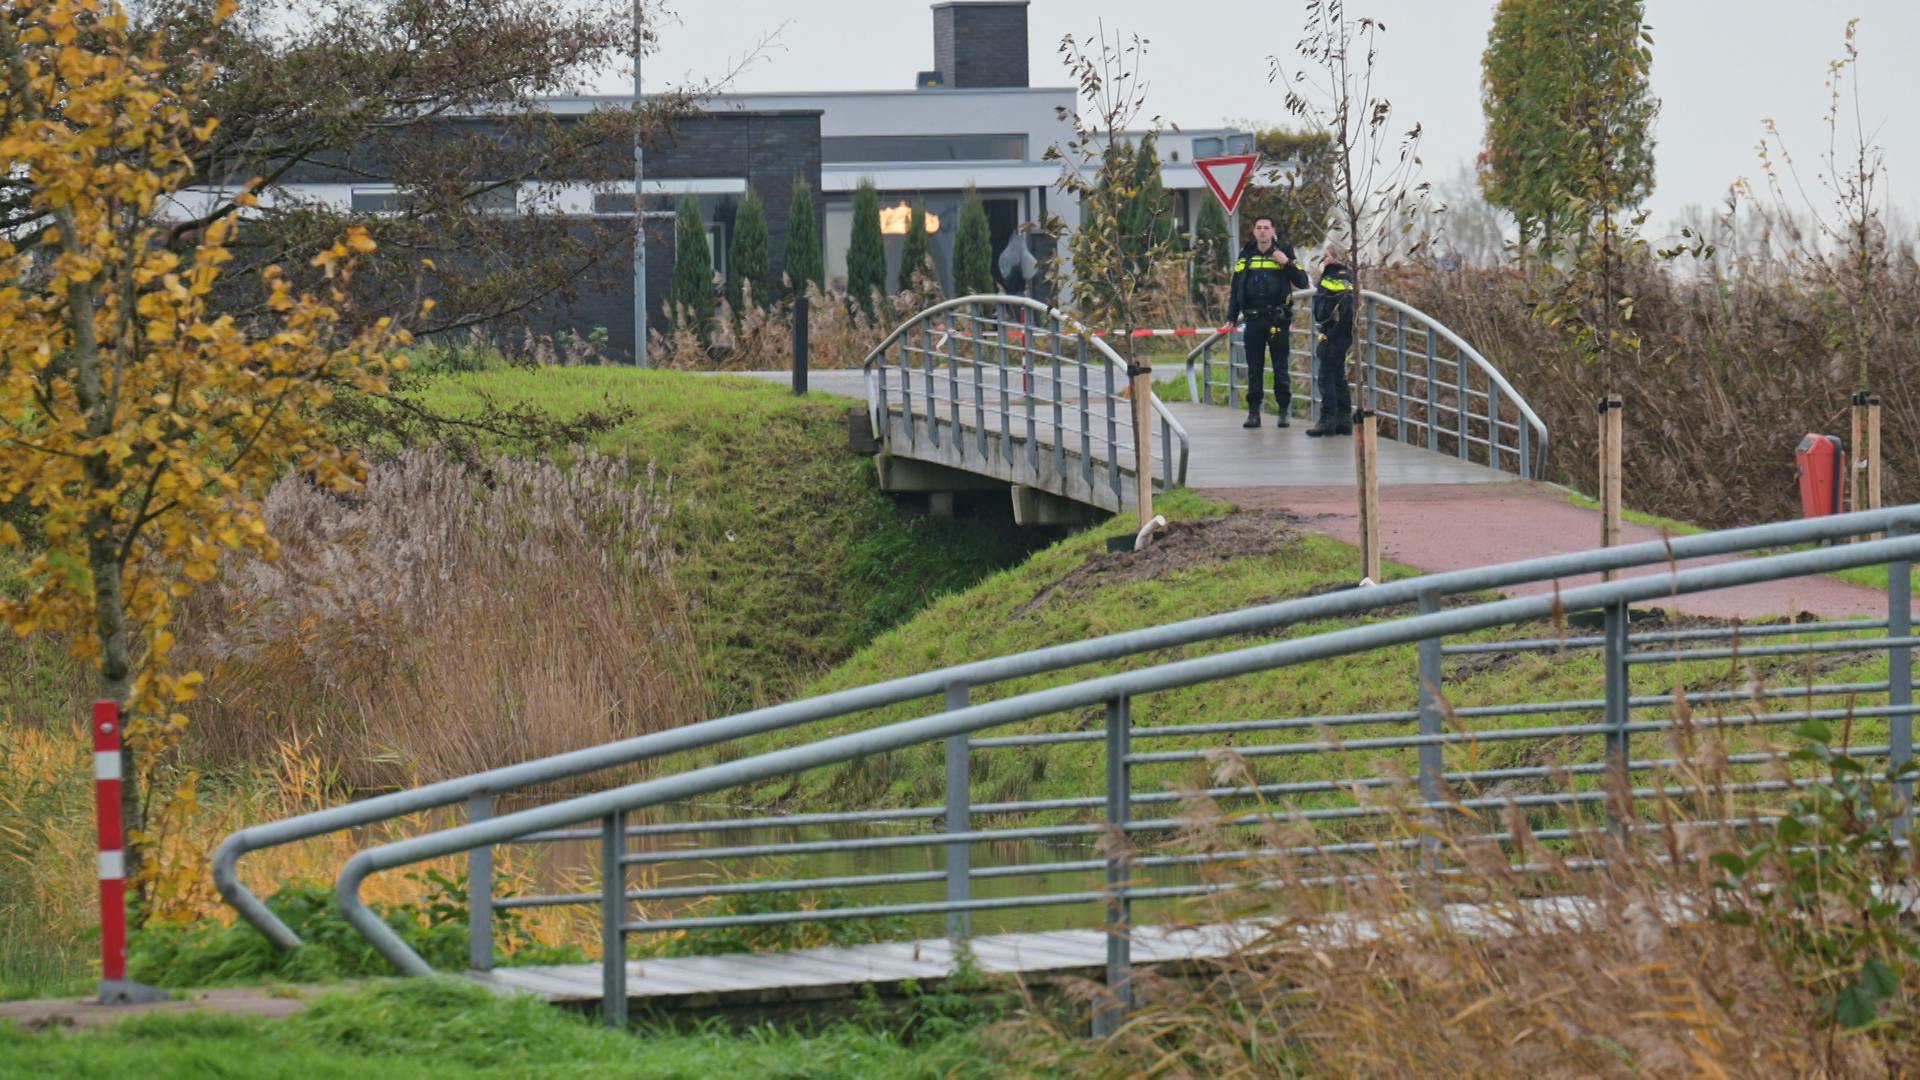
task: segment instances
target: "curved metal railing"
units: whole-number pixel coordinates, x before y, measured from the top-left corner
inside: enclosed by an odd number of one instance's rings
[[[1490,361],[1445,325],[1402,301],[1370,290],[1362,292],[1350,359],[1355,404],[1371,400],[1386,437],[1535,480],[1544,474],[1549,431],[1527,402]],[[1232,332],[1222,382],[1215,382],[1213,354],[1229,331],[1224,328],[1198,343],[1186,357],[1186,374],[1191,400],[1243,408],[1247,371],[1241,334]],[[1310,319],[1297,320],[1290,333],[1288,376],[1293,381],[1295,401],[1305,401],[1316,416],[1320,402],[1313,374],[1313,333]],[[1310,299],[1314,292],[1302,289],[1294,298]]]
[[[1498,829],[1518,814],[1535,840],[1569,837],[1595,808],[1642,822],[1668,790],[1667,738],[1679,725],[1753,732],[1833,715],[1885,726],[1886,743],[1856,751],[1900,767],[1912,754],[1911,561],[1920,555],[1920,507],[1909,506],[1598,550],[1392,582],[975,663],[681,729],[680,749],[930,695],[944,695],[945,710],[780,748],[751,743],[679,772],[365,849],[342,868],[336,892],[350,923],[405,972],[428,968],[366,905],[359,891],[370,874],[506,843],[598,842],[603,873],[599,893],[485,899],[484,907],[599,906],[604,923],[604,998],[610,1020],[624,1016],[627,942],[630,936],[847,920],[947,918],[950,935],[966,937],[970,915],[1102,905],[1113,937],[1109,974],[1124,977],[1133,906],[1205,895],[1219,886],[1192,876],[1197,867],[1260,855],[1271,840],[1253,831],[1246,851],[1128,850],[1096,842],[1115,829],[1148,845],[1176,830],[1181,789],[1227,735],[1252,772],[1206,792],[1217,800],[1256,800],[1233,828],[1292,822],[1322,831],[1318,841],[1280,854],[1312,859],[1420,844],[1380,827],[1391,808],[1366,793],[1397,782],[1375,759],[1398,758],[1419,787],[1412,811],[1435,816],[1436,827],[1512,848],[1518,836]],[[1627,604],[1884,563],[1889,579],[1883,614],[1824,624],[1730,625],[1650,632],[1630,628]],[[737,788],[721,805],[755,806],[753,784],[899,751],[946,753],[947,804],[782,816],[754,810],[716,818],[690,801]],[[1155,695],[1364,652],[1378,684],[1363,711],[1337,716],[1223,717],[1203,723],[1154,725]],[[1589,695],[1530,702],[1475,699],[1476,654],[1498,651],[1507,661],[1533,652],[1563,672],[1562,691],[1589,679]],[[1211,640],[1228,648],[980,701],[969,691],[1042,671]],[[1494,588],[1637,566],[1661,566],[1654,573],[1596,586],[1452,607],[1444,601]],[[1785,790],[1773,750],[1758,746],[1731,756],[1742,813]],[[1090,768],[1091,788],[1063,798],[1007,797],[1006,779],[1039,777],[1042,766]],[[1269,642],[1244,637],[1411,603],[1420,614]],[[1601,636],[1524,635],[1593,608],[1605,613]],[[1818,680],[1796,681],[1809,656],[1851,654],[1861,671],[1838,665]],[[869,858],[903,850],[930,857],[924,868],[875,873]],[[554,767],[551,760],[491,772],[492,790]],[[1767,553],[1842,536],[1866,542],[1784,554]],[[1301,778],[1300,755],[1325,756],[1325,775]],[[603,767],[632,754],[632,740],[600,749]],[[1762,557],[1698,566],[1687,561],[1745,551]],[[920,890],[907,898],[855,899],[876,888]],[[750,905],[699,905],[757,895],[791,899]],[[1602,781],[1619,774],[1644,780],[1609,792]],[[824,832],[837,826],[873,832],[855,839]],[[1598,650],[1598,663],[1575,664],[1580,650]],[[1450,677],[1447,657],[1467,658]],[[769,829],[798,834],[767,842]],[[1727,683],[1728,660],[1744,664]]]
[[[864,360],[873,432],[905,452],[1117,511],[1131,499],[1138,441],[1147,439],[1157,483],[1164,490],[1185,483],[1191,444],[1187,431],[1156,395],[1149,402],[1154,422],[1146,433],[1136,432],[1127,395],[1128,364],[1100,337],[1066,313],[1031,298],[989,294],[958,298],[929,307],[895,329]]]

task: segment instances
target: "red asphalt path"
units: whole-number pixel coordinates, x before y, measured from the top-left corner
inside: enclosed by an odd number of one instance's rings
[[[1599,545],[1600,513],[1569,503],[1563,490],[1544,484],[1515,481],[1506,483],[1423,486],[1385,486],[1380,492],[1384,557],[1430,574],[1586,550]],[[1699,616],[1748,620],[1810,613],[1824,619],[1885,614],[1885,592],[1816,576],[1669,598],[1644,604]],[[1299,517],[1303,528],[1349,543],[1359,543],[1355,489],[1349,486],[1211,489],[1202,493],[1247,509],[1284,510]],[[1622,543],[1663,539],[1662,530],[1625,523]],[[1551,592],[1554,583],[1546,582],[1507,589],[1512,596]],[[1560,580],[1562,590],[1599,582],[1597,574]],[[1663,565],[1624,572],[1627,577],[1668,572]],[[1728,559],[1688,560],[1682,567],[1703,566]]]

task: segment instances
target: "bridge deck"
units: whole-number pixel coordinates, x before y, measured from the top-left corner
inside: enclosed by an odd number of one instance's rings
[[[945,938],[906,942],[808,949],[791,952],[649,959],[628,964],[628,991],[631,1008],[691,1008],[828,999],[853,995],[868,984],[883,989],[911,979],[926,985],[954,974],[955,948]],[[969,942],[977,971],[995,974],[1096,976],[1105,970],[1107,935],[1098,929],[980,935]],[[1221,957],[1253,939],[1260,931],[1245,926],[1215,925],[1186,928],[1138,927],[1132,934],[1132,955],[1136,965]],[[468,978],[499,991],[535,994],[551,1002],[584,1005],[602,1000],[600,964],[504,968],[467,974]]]

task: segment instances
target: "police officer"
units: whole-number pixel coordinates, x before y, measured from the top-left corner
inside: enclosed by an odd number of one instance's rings
[[[1280,427],[1288,427],[1292,394],[1287,362],[1289,348],[1292,292],[1312,286],[1305,272],[1297,265],[1292,247],[1277,241],[1274,219],[1263,214],[1254,221],[1252,241],[1242,248],[1232,274],[1228,317],[1229,323],[1237,323],[1245,315],[1245,342],[1248,371],[1248,416],[1242,427],[1259,428],[1267,357],[1270,352]]]
[[[1322,272],[1312,303],[1312,315],[1315,344],[1315,376],[1321,403],[1320,413],[1315,425],[1306,432],[1309,438],[1352,434],[1352,412],[1346,368],[1346,357],[1353,341],[1355,317],[1355,290],[1343,255],[1336,247],[1328,246],[1321,256]]]

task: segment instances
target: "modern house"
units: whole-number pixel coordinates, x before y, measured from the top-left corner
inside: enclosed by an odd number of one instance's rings
[[[1026,0],[970,0],[932,5],[934,66],[905,88],[841,92],[742,93],[715,97],[644,153],[643,191],[648,198],[647,287],[649,325],[662,329],[674,262],[675,230],[663,213],[684,196],[699,201],[717,274],[729,275],[728,253],[737,206],[750,189],[764,202],[768,216],[770,266],[776,281],[783,270],[792,183],[804,178],[815,190],[828,277],[844,279],[856,187],[870,179],[880,192],[892,283],[912,202],[924,202],[942,283],[951,288],[952,237],[964,191],[972,185],[985,202],[995,251],[1001,251],[1022,225],[1056,215],[1070,231],[1079,224],[1079,205],[1058,188],[1062,163],[1046,160],[1049,149],[1072,140],[1076,92],[1072,86],[1032,86]],[[538,329],[606,330],[612,354],[630,357],[634,339],[631,249],[609,258],[568,303],[549,306],[531,316]],[[604,222],[633,215],[632,180],[594,186],[553,177],[493,193],[503,212],[555,213]],[[1162,132],[1158,142],[1165,181],[1183,229],[1191,230],[1201,200],[1210,197],[1192,159],[1251,148],[1247,132],[1208,130]],[[350,168],[308,167],[285,179],[284,196],[377,212],[395,205],[400,192],[367,178],[379,172],[356,160]],[[545,106],[562,118],[626,104],[631,98],[578,96],[546,98]],[[457,122],[485,126],[491,120],[474,116]]]

